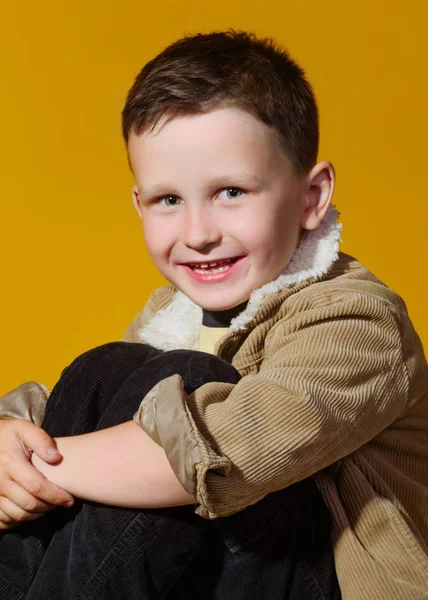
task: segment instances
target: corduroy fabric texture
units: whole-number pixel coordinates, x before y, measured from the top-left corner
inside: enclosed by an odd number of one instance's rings
[[[207,519],[230,515],[256,502],[269,493],[314,475],[332,514],[334,524],[336,565],[343,598],[355,600],[420,600],[428,598],[428,368],[421,344],[408,316],[403,300],[353,258],[342,253],[326,275],[309,279],[267,296],[250,324],[243,330],[231,331],[216,346],[217,355],[231,362],[243,377],[236,385],[209,383],[187,396],[175,376],[160,383],[162,394],[155,387],[142,402],[135,420],[158,440],[174,438],[199,447],[199,462],[188,465],[190,453],[169,443],[168,456],[176,473],[190,473],[181,484],[195,493],[200,505],[196,511]],[[175,287],[167,286],[154,293],[144,310],[129,327],[124,340],[141,342],[145,326],[155,314],[174,302]],[[166,431],[167,413],[174,408],[183,415],[173,431]],[[183,338],[192,338],[187,330]]]
[[[336,567],[344,600],[428,600],[428,368],[421,344],[408,316],[403,300],[360,263],[342,252],[326,274],[306,279],[265,296],[260,307],[246,327],[234,327],[217,344],[215,353],[234,365],[244,378],[236,387],[208,384],[187,397],[174,379],[170,399],[183,417],[183,430],[164,431],[162,414],[152,410],[155,393],[150,392],[138,410],[141,426],[151,412],[149,428],[160,439],[179,438],[190,432],[201,457],[213,456],[215,463],[202,460],[197,464],[186,464],[190,452],[183,452],[179,461],[171,443],[171,463],[176,472],[193,473],[181,482],[188,489],[197,488],[200,504],[198,513],[214,518],[249,505],[267,492],[313,474],[333,517]],[[172,319],[178,289],[170,285],[155,291],[142,311],[128,328],[124,340],[142,343],[150,335],[160,342],[172,338],[175,348],[198,348],[187,341],[198,340],[199,327],[189,302],[181,306],[178,318]],[[220,473],[210,468],[214,463],[223,465]],[[189,323],[196,324],[196,331],[189,331]],[[163,414],[174,408],[163,406]]]
[[[142,510],[98,505],[93,502],[79,502],[71,510],[59,509],[0,536],[0,600],[106,600],[124,598],[128,600],[180,599],[249,600],[341,600],[335,573],[331,535],[331,519],[323,500],[311,478],[264,498],[260,503],[226,519],[207,521],[194,514],[191,506],[164,509]],[[85,353],[66,369],[50,397],[43,426],[53,436],[77,435],[113,426],[130,419],[144,394],[164,377],[176,372],[181,374],[188,394],[207,381],[237,382],[241,376],[231,365],[210,354],[184,350],[162,352],[145,345],[119,342],[105,345]]]

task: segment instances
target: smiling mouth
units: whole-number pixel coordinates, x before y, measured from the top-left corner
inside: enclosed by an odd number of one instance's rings
[[[204,274],[214,274],[224,272],[230,269],[233,264],[242,257],[235,257],[231,258],[225,259],[220,259],[217,261],[208,262],[204,263],[186,263],[186,266],[190,267],[195,273]]]

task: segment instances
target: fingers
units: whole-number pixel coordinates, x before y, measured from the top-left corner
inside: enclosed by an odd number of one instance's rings
[[[28,513],[27,518],[23,518],[26,514],[22,511],[20,512],[18,507],[13,507],[9,512],[17,516],[16,520],[0,509],[0,533],[16,527],[26,520],[34,520],[42,516],[45,513]]]
[[[38,513],[25,511],[10,500],[4,497],[0,497],[0,510],[3,515],[3,522],[9,526],[15,526],[25,521],[37,519],[39,517],[44,513]]]
[[[57,449],[55,441],[42,429],[27,421],[20,424],[19,434],[25,447],[29,448],[40,458],[46,462],[51,464],[57,462],[61,459],[61,455]]]
[[[9,478],[20,486],[32,496],[43,502],[57,506],[63,505],[70,506],[75,502],[73,496],[49,481],[34,467],[24,458],[15,456],[10,461],[8,472]]]
[[[55,505],[44,502],[33,496],[15,482],[11,480],[3,483],[2,488],[3,495],[0,496],[0,531],[13,528],[26,521],[34,520],[42,516],[48,511],[54,509]]]
[[[62,457],[56,449],[54,440],[45,432],[31,423],[20,420],[12,420],[1,424],[0,467],[0,530],[7,529],[22,521],[34,519],[55,506],[73,506],[74,498],[67,492],[49,481],[30,463],[31,449],[40,461],[55,463]]]
[[[10,520],[10,518],[4,513],[0,509],[0,532],[3,531],[10,529],[12,527],[16,526],[16,524]]]
[[[36,513],[37,516],[54,508],[54,505],[44,502],[33,496],[15,482],[10,480],[3,485],[3,496],[13,503],[17,508],[25,513]],[[8,512],[7,508],[2,506],[2,497],[0,497],[0,509],[16,520],[16,517]]]

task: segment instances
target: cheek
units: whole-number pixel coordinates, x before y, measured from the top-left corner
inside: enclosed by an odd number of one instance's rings
[[[160,257],[168,251],[173,243],[174,237],[171,224],[160,218],[153,215],[148,214],[143,217],[143,230],[146,246],[149,252],[152,257]]]
[[[264,263],[271,262],[277,266],[285,261],[287,262],[294,250],[297,243],[299,229],[298,224],[293,215],[285,214],[280,211],[267,213],[261,218],[259,213],[255,218],[247,220],[241,230],[242,234],[241,239],[248,249],[254,253]]]
[[[264,244],[262,243],[266,236],[265,230],[267,224],[256,211],[243,210],[232,215],[227,215],[221,224],[223,233],[224,233],[240,242],[245,247],[249,248]]]
[[[266,214],[262,215],[258,211],[244,215],[233,223],[233,234],[247,250],[263,254],[269,254],[273,246],[279,238],[283,237],[282,232],[282,228],[275,216]]]
[[[290,260],[298,244],[300,231],[299,220],[293,217],[293,215],[286,215],[288,216],[277,220],[272,238],[274,240],[272,243],[273,247],[272,249],[277,258],[280,263],[281,267],[285,267]]]

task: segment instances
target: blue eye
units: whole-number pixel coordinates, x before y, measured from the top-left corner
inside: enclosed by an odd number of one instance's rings
[[[180,200],[177,196],[171,195],[167,195],[160,198],[159,197],[159,202],[164,204],[169,207],[178,206],[176,205],[180,204]]]
[[[240,188],[232,187],[228,188],[227,188],[224,190],[227,194],[228,199],[234,199],[239,197],[243,192]]]

